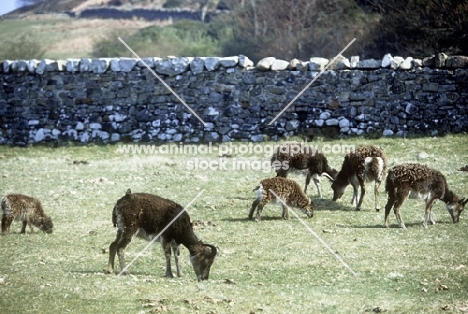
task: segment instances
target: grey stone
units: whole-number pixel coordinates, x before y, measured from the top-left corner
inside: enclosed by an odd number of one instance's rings
[[[276,59],[272,64],[271,66],[271,70],[274,71],[282,71],[287,69],[289,65],[289,63],[288,61]]]
[[[257,64],[256,68],[261,71],[265,71],[270,70],[272,65],[276,59],[277,58],[271,57],[267,57],[262,59],[257,63]]]
[[[204,58],[204,65],[207,71],[215,71],[219,68],[221,64],[220,62],[220,58],[216,57],[208,57]]]
[[[219,140],[220,135],[216,132],[204,132],[203,141],[206,142],[215,142]]]
[[[342,118],[339,122],[339,127],[342,128],[346,128],[350,126],[350,121],[348,119],[344,118],[343,120]]]
[[[82,122],[78,122],[75,127],[75,130],[80,131],[84,130],[84,124]]]
[[[390,67],[395,70],[399,68],[401,64],[404,60],[405,59],[399,56],[395,56],[391,62],[391,63]]]
[[[360,57],[358,56],[352,56],[350,59],[350,68],[356,68],[360,60]]]
[[[82,58],[80,61],[79,67],[79,71],[82,72],[90,72],[91,68],[92,59],[88,58]]]
[[[182,134],[178,133],[177,133],[173,135],[172,139],[174,142],[178,142],[182,140],[183,136]]]
[[[102,73],[106,72],[109,66],[111,59],[109,58],[102,58],[98,59],[92,59],[90,67],[90,71],[94,73]]]
[[[392,55],[389,53],[387,54],[385,54],[383,58],[381,63],[381,67],[384,68],[390,67],[391,63],[392,63],[393,59]]]
[[[66,60],[66,71],[71,72],[77,72],[79,71],[79,67],[81,60],[79,59],[75,59],[71,58]]]
[[[393,136],[394,134],[394,132],[393,131],[389,129],[385,129],[382,134],[384,137]]]
[[[445,53],[439,53],[435,55],[435,67],[439,68],[444,67],[445,67],[445,63],[448,57]]]
[[[414,114],[418,112],[419,111],[418,107],[412,104],[413,103],[409,103],[406,105],[405,112],[408,114]]]
[[[356,68],[361,69],[377,69],[381,67],[381,61],[379,60],[371,59],[367,59],[358,62]]]
[[[287,122],[285,128],[287,131],[298,130],[298,129],[300,125],[300,121],[296,120],[292,120]]]
[[[40,61],[35,59],[32,59],[28,61],[28,72],[31,73],[35,73],[37,66],[38,65]]]
[[[238,56],[232,56],[230,57],[226,57],[220,58],[220,65],[224,67],[225,68],[235,67],[238,64],[239,58]]]
[[[251,60],[247,57],[243,55],[239,55],[238,58],[238,65],[243,68],[253,67],[254,65],[253,61]]]
[[[412,69],[412,63],[413,59],[412,57],[408,57],[401,63],[399,68],[403,70],[408,70]]]
[[[193,74],[198,74],[203,73],[203,72],[205,68],[205,62],[204,58],[197,57],[193,59],[190,64],[190,69]]]
[[[10,72],[10,68],[11,64],[15,61],[9,60],[5,60],[2,63],[3,71],[4,73],[8,73]]]
[[[180,57],[182,58],[164,59],[159,61],[155,61],[155,67],[157,72],[163,74],[165,74],[171,76],[175,76],[182,73],[186,72],[189,68],[190,63],[190,59],[186,57]],[[206,59],[205,61],[205,67],[206,65]]]
[[[323,120],[327,120],[331,115],[331,113],[327,111],[326,112],[322,112],[319,117],[319,119]]]
[[[45,129],[41,128],[39,129],[38,129],[34,136],[34,142],[38,143],[39,142],[43,141],[45,139],[45,135],[44,130]]]
[[[332,118],[333,119],[329,119],[325,121],[325,124],[328,126],[335,126],[339,125],[339,123],[338,119]]]
[[[256,134],[258,135],[253,135],[250,137],[250,141],[255,142],[262,142],[264,140],[264,136],[261,134]]]
[[[324,70],[325,66],[329,63],[329,60],[325,58],[317,57],[311,57],[309,61],[309,70],[312,71],[320,71]]]
[[[320,119],[316,120],[314,122],[317,127],[322,127],[324,124],[324,120]]]

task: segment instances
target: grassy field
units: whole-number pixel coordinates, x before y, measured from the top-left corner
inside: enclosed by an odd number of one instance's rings
[[[460,222],[454,225],[442,202],[435,203],[434,210],[437,225],[422,228],[424,203],[409,199],[403,205],[402,216],[408,228],[404,230],[398,228],[392,212],[390,229],[383,228],[384,213],[374,211],[372,193],[367,194],[361,211],[357,212],[350,205],[352,190],[349,186],[343,198],[337,204],[329,200],[333,194],[326,180],[322,180],[324,199],[319,200],[314,185],[309,186],[308,195],[314,199],[316,209],[314,218],[307,219],[301,212],[295,211],[358,275],[353,275],[309,233],[293,214],[289,221],[281,220],[281,206],[273,204],[266,205],[260,224],[247,220],[248,210],[254,198],[252,190],[261,178],[273,176],[273,172],[232,170],[235,160],[262,161],[270,160],[266,154],[229,152],[226,169],[218,170],[187,169],[195,163],[190,155],[170,153],[138,154],[122,153],[117,145],[100,146],[33,147],[27,148],[0,147],[1,194],[19,192],[40,198],[54,222],[54,233],[19,234],[21,223],[13,223],[11,235],[0,236],[0,308],[2,313],[188,313],[359,313],[370,312],[413,313],[468,312],[468,274],[467,213],[462,213]],[[188,210],[192,220],[198,222],[195,232],[203,241],[220,246],[221,251],[212,268],[209,280],[198,284],[188,259],[188,250],[182,247],[180,260],[185,276],[173,279],[163,278],[165,262],[159,243],[146,251],[129,269],[131,276],[104,275],[108,257],[108,247],[117,233],[111,222],[111,212],[114,204],[129,187],[134,192],[150,192],[176,201],[185,207],[199,192],[204,191],[200,198]],[[468,164],[468,136],[464,134],[438,138],[390,139],[369,140],[361,138],[312,142],[319,147],[338,147],[342,144],[376,144],[385,151],[391,166],[403,162],[420,162],[443,171],[453,191],[464,198],[468,196],[468,173],[457,170]],[[127,263],[136,256],[147,243],[136,239],[126,249]],[[327,154],[332,167],[340,168],[344,154],[337,149],[336,154]],[[200,160],[218,162],[218,146],[213,151],[196,156]],[[302,185],[305,177],[295,174],[290,176]],[[381,204],[385,205],[386,196],[381,187]],[[430,157],[423,159],[417,158],[422,151]],[[265,148],[278,143],[263,143],[261,147]],[[87,164],[73,162],[84,160]]]
[[[28,58],[66,59],[73,58],[92,57],[93,43],[103,40],[108,40],[109,36],[114,35],[115,42],[118,42],[117,36],[125,38],[129,35],[147,26],[158,24],[158,23],[136,20],[122,20],[74,19],[63,16],[46,15],[41,18],[17,19],[4,19],[0,20],[0,39],[3,44],[0,50],[0,59],[13,58],[9,53],[13,50],[21,49],[16,46],[24,46],[30,43],[34,43],[45,50],[44,56],[32,56]]]

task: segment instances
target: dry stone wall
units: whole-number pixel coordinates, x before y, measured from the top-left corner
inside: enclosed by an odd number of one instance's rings
[[[0,144],[26,145],[30,143],[53,142],[169,142],[258,141],[296,135],[350,136],[368,134],[380,136],[404,136],[412,134],[433,135],[468,131],[468,57],[438,55],[422,60],[386,56],[381,60],[360,60],[356,57],[333,60],[314,58],[306,62],[298,60],[285,61],[267,57],[255,65],[245,56],[222,58],[146,58],[140,61],[130,58],[3,61],[0,70]],[[157,74],[205,121],[204,125],[156,78],[152,71]],[[268,124],[314,79],[314,83],[301,94],[273,124]]]

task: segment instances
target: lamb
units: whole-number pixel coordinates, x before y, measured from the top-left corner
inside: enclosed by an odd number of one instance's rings
[[[124,255],[124,251],[126,247],[131,241],[134,236],[138,236],[150,241],[157,235],[183,210],[182,206],[170,200],[162,198],[158,196],[146,193],[132,193],[130,188],[123,197],[119,199],[114,207],[113,212],[112,219],[114,226],[118,228],[116,238],[114,242],[110,244],[109,253],[108,273],[114,273],[114,260],[117,252],[121,270],[125,270],[126,266]],[[166,259],[166,267],[165,276],[173,278],[173,274],[171,268],[171,246],[174,253],[178,277],[182,275],[180,269],[178,260],[179,250],[179,245],[182,244],[190,251],[190,260],[196,275],[198,281],[208,280],[211,267],[218,252],[216,247],[198,240],[193,231],[188,213],[184,211],[161,235],[161,242]]]
[[[53,223],[51,217],[47,216],[44,211],[40,200],[32,197],[20,194],[8,194],[1,199],[1,206],[3,214],[2,219],[2,234],[8,234],[10,230],[10,226],[14,220],[18,221],[22,220],[22,226],[21,233],[24,234],[26,230],[26,225],[28,225],[31,233],[34,233],[33,226],[37,227],[44,232],[49,234],[52,233],[53,227]]]
[[[313,217],[314,204],[313,203],[302,190],[298,183],[289,179],[281,177],[262,179],[253,191],[257,191],[257,197],[252,204],[250,210],[248,218],[252,219],[255,208],[258,207],[255,221],[259,222],[261,218],[261,214],[264,206],[269,202],[277,200],[276,196],[271,191],[273,191],[288,205],[297,207],[309,217]],[[287,208],[283,203],[282,205],[283,210],[282,215],[283,219],[289,219],[289,213]]]
[[[378,190],[385,174],[387,163],[386,158],[382,150],[375,146],[371,145],[364,145],[356,148],[354,152],[348,153],[345,157],[342,167],[335,180],[332,184],[332,188],[334,192],[333,201],[341,198],[344,193],[346,187],[350,184],[353,186],[353,197],[351,203],[356,206],[356,210],[360,210],[362,205],[363,200],[365,193],[365,183],[375,181],[374,191],[375,201],[375,207],[376,211],[380,210],[379,194]],[[361,194],[358,202],[358,197],[359,185],[361,189]]]
[[[406,227],[400,215],[399,209],[406,198],[422,199],[426,202],[425,215],[423,225],[426,229],[428,218],[434,226],[435,222],[432,215],[432,206],[435,200],[439,199],[446,203],[446,208],[452,217],[453,223],[457,223],[466,203],[468,199],[461,199],[449,189],[444,175],[440,172],[436,170],[428,168],[427,166],[415,163],[404,163],[406,164],[397,165],[390,169],[386,180],[386,184],[385,188],[388,194],[388,200],[385,209],[385,225],[388,229],[390,211],[393,206],[395,215],[399,224],[399,227],[405,229]]]
[[[338,171],[329,166],[327,158],[320,152],[309,146],[302,144],[292,142],[290,143],[284,143],[278,146],[271,159],[271,162],[277,173],[277,177],[282,177],[287,178],[288,172],[291,170],[302,170],[307,169],[308,171],[305,183],[304,192],[307,193],[307,188],[312,178],[316,186],[319,197],[323,198],[320,186],[320,182],[321,176],[326,176],[331,182],[335,179]]]

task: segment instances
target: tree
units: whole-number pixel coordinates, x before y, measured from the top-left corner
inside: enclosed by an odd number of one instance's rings
[[[255,61],[263,57],[272,56],[288,60],[294,58],[307,59],[313,56],[334,57],[352,38],[365,35],[368,29],[364,26],[368,21],[361,8],[352,0],[278,0],[274,1],[264,0],[250,0],[242,6],[238,5],[231,15],[219,17],[218,23],[225,23],[232,31],[231,42],[224,42],[225,54],[246,54]],[[360,45],[353,45],[348,53],[357,52]]]
[[[368,2],[373,10],[381,14],[381,18],[377,27],[370,33],[370,40],[365,49],[367,55],[379,57],[386,53],[403,56],[409,56],[422,58],[438,52],[445,52],[449,54],[468,54],[468,5],[467,1],[447,0],[373,0]]]

